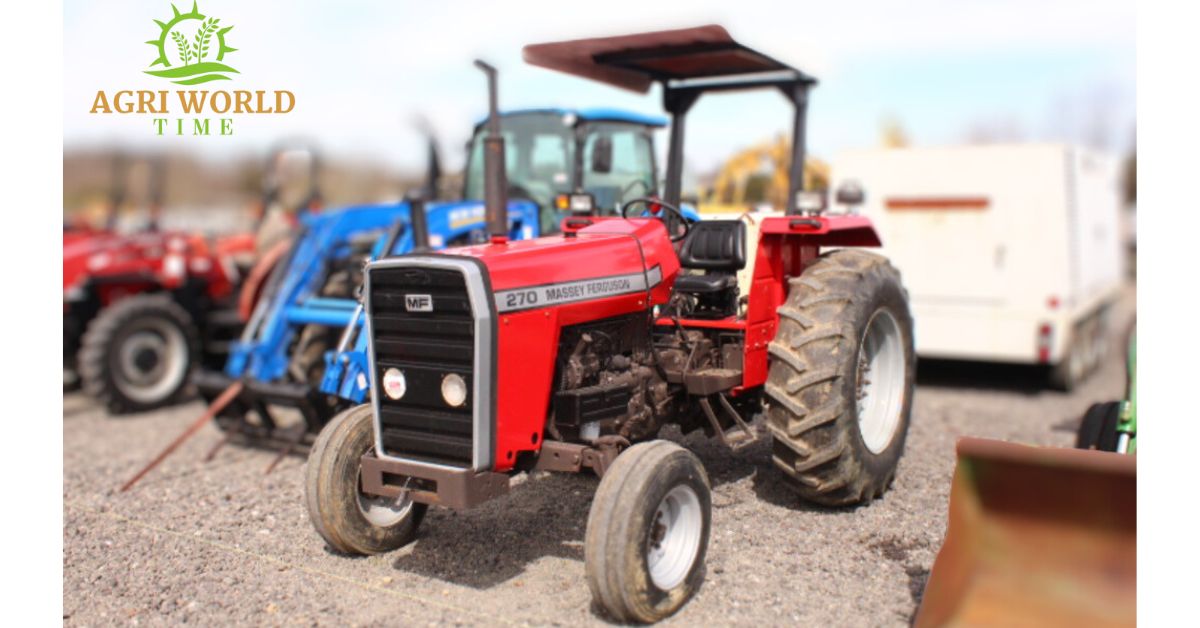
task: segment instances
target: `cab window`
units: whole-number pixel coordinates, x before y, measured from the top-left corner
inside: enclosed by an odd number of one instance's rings
[[[653,146],[647,131],[643,128],[626,125],[600,123],[590,125],[584,140],[582,169],[583,173],[582,188],[594,196],[598,207],[606,211],[615,211],[622,202],[654,193]]]

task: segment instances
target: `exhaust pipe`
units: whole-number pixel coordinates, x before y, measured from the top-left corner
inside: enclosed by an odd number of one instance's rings
[[[419,131],[426,135],[427,145],[427,154],[426,177],[422,188],[407,195],[406,199],[410,209],[409,227],[412,231],[413,252],[426,252],[430,250],[426,208],[427,202],[438,199],[441,173],[440,155],[432,128],[426,120],[418,120]],[[397,230],[389,240],[384,255],[389,255],[401,232]]]
[[[426,252],[430,250],[426,208],[426,201],[423,195],[412,195],[408,200],[410,211],[410,227],[412,231],[413,252]],[[395,242],[391,242],[383,255],[389,255]]]
[[[125,200],[127,190],[126,182],[129,166],[128,159],[125,154],[118,152],[113,157],[109,192],[103,228],[109,231],[115,231],[118,224],[119,214]]]
[[[160,230],[164,199],[164,184],[166,165],[164,156],[159,156],[150,163],[149,217],[147,231],[156,232]]]
[[[487,128],[488,132],[484,142],[485,202],[485,214],[489,236],[493,243],[502,243],[507,241],[508,232],[505,160],[505,143],[500,131],[500,124],[498,111],[497,76],[497,69],[482,60],[475,60],[474,65],[485,73],[488,83],[489,113]]]

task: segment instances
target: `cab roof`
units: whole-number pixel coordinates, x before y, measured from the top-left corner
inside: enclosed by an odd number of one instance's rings
[[[501,119],[511,116],[533,114],[575,115],[579,120],[590,122],[615,122],[641,125],[657,128],[665,127],[668,121],[665,117],[612,108],[594,108],[574,109],[566,108],[546,107],[544,108],[534,108],[518,109],[506,111],[501,114]],[[476,128],[488,122],[485,117],[476,123]]]

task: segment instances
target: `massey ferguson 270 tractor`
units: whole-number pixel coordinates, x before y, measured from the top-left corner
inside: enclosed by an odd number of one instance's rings
[[[655,439],[663,425],[676,424],[685,433],[701,429],[733,448],[754,438],[753,416],[765,413],[775,464],[802,497],[837,506],[871,501],[891,485],[909,424],[914,368],[910,314],[898,274],[885,258],[853,248],[881,244],[869,220],[858,216],[824,216],[802,185],[807,97],[815,79],[734,41],[722,27],[707,27],[527,46],[527,62],[644,93],[657,81],[672,121],[664,195],[625,202],[621,217],[568,217],[558,235],[517,242],[506,239],[503,139],[496,132],[495,70],[479,62],[489,77],[493,129],[486,146],[486,205],[491,241],[482,245],[379,259],[366,267],[363,296],[368,325],[372,403],[347,409],[325,426],[311,452],[306,469],[306,502],[314,527],[334,550],[355,554],[387,553],[413,540],[428,505],[465,509],[506,494],[512,475],[524,471],[595,472],[601,479],[587,518],[584,571],[596,602],[618,620],[651,622],[675,613],[700,587],[711,522],[710,482],[698,457],[673,442]],[[747,242],[741,221],[684,222],[679,210],[685,116],[705,92],[759,88],[779,89],[795,107],[791,185],[786,215],[762,220],[758,243]],[[735,275],[748,261],[754,265],[750,294],[739,295]]]

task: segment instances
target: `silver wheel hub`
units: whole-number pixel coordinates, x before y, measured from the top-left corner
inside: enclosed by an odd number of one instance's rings
[[[666,494],[658,506],[651,522],[646,557],[651,580],[659,590],[668,591],[682,583],[691,569],[699,552],[703,525],[703,518],[699,497],[689,485],[678,485]]]
[[[398,524],[408,516],[413,506],[413,501],[406,491],[402,493],[399,498],[391,498],[364,494],[361,489],[361,476],[356,484],[357,504],[360,511],[368,522],[377,527],[388,528]]]
[[[155,319],[146,319],[138,322],[137,328],[127,334],[117,349],[117,372],[114,379],[119,390],[129,398],[142,403],[152,403],[160,400],[173,392],[186,378],[188,367],[188,349],[186,337],[178,327],[167,321]]]
[[[872,453],[880,454],[890,445],[900,424],[905,397],[906,363],[900,327],[894,316],[885,309],[880,309],[873,315],[866,328],[859,350],[857,380],[857,410],[859,431],[865,445]]]

